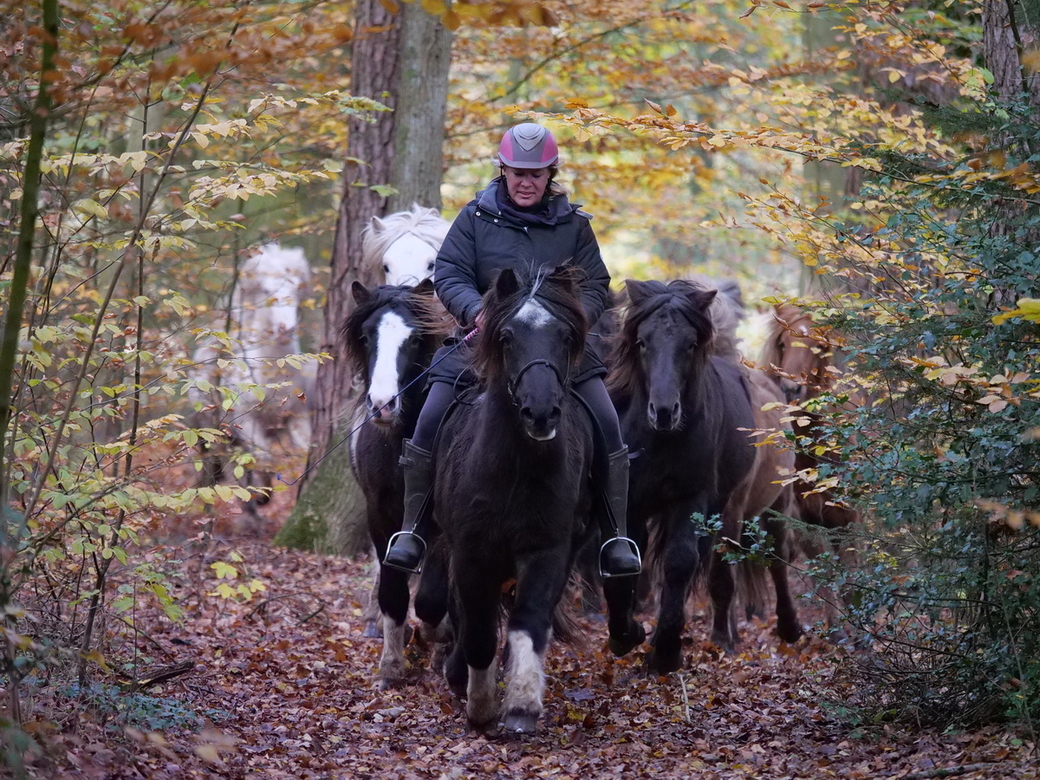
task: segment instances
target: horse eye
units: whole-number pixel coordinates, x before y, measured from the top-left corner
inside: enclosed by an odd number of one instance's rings
[[[389,267],[386,263],[385,265],[384,263],[383,268],[384,273],[389,273]]]
[[[433,272],[435,268],[435,266],[434,262],[430,262],[427,267],[427,271]]]
[[[646,346],[645,342],[641,339],[636,339],[635,345],[641,350],[645,350]]]

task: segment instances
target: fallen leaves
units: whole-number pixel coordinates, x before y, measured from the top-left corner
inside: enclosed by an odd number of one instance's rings
[[[192,654],[197,669],[156,689],[208,718],[213,725],[197,734],[170,728],[163,734],[134,729],[118,739],[84,714],[75,731],[47,735],[48,755],[33,764],[36,777],[263,778],[386,777],[415,778],[552,777],[626,778],[643,777],[786,778],[910,776],[929,767],[986,764],[985,777],[1021,777],[1028,744],[999,729],[965,737],[887,728],[868,740],[821,706],[821,692],[829,683],[835,651],[821,639],[809,637],[792,646],[778,641],[773,623],[743,623],[741,652],[727,655],[705,639],[708,629],[706,606],[698,602],[688,628],[683,672],[665,677],[644,677],[640,651],[619,660],[605,651],[606,628],[600,619],[582,618],[584,643],[553,646],[548,656],[544,715],[537,735],[523,740],[469,731],[462,705],[449,692],[442,678],[429,669],[430,649],[414,641],[408,646],[409,677],[406,685],[381,692],[372,687],[382,642],[362,638],[371,563],[271,549],[259,543],[213,543],[203,551],[167,550],[169,557],[192,561],[179,570],[181,604],[188,619],[176,625],[159,612],[135,617],[154,642],[168,649],[174,661]],[[269,583],[265,610],[210,595],[227,571],[220,563],[237,551],[252,575]],[[313,619],[299,620],[303,602],[326,605]]]

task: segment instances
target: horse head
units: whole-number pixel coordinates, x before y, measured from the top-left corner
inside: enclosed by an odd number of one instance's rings
[[[309,285],[311,275],[310,268],[302,249],[282,247],[277,244],[266,244],[255,254],[246,259],[240,266],[232,300],[232,312],[243,335],[242,340],[247,347],[253,345],[269,351],[274,343],[292,352],[298,352],[299,305]]]
[[[801,403],[814,397],[829,387],[831,379],[827,369],[832,365],[834,354],[832,346],[814,325],[808,313],[790,304],[778,304],[774,308],[772,325],[762,365],[770,366],[788,403]]]
[[[626,375],[631,390],[639,385],[647,400],[646,414],[651,428],[660,431],[671,431],[680,428],[683,412],[683,400],[710,352],[714,330],[710,310],[717,293],[685,280],[669,282],[627,280],[626,287],[630,302],[615,358],[618,369]]]
[[[450,224],[442,218],[437,210],[413,204],[412,210],[397,212],[382,218],[374,216],[362,231],[362,249],[363,263],[380,264],[387,285],[418,285],[423,279],[433,278],[436,257]]]
[[[439,339],[447,330],[438,312],[432,281],[425,280],[415,287],[386,285],[370,289],[357,280],[353,283],[351,292],[357,307],[344,324],[343,333],[355,374],[361,378],[365,391],[364,404],[374,423],[387,427],[398,421],[402,413],[405,390],[416,380],[429,361]]]
[[[504,388],[517,411],[524,434],[536,441],[549,441],[555,437],[573,372],[583,354],[587,325],[581,304],[576,273],[572,268],[559,268],[547,275],[539,274],[528,282],[508,268],[501,271],[483,300],[484,327],[480,340],[477,359],[490,386],[496,384]]]

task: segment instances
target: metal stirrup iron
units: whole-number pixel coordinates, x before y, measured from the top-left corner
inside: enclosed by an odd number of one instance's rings
[[[425,540],[419,535],[410,530],[406,531],[395,532],[390,538],[387,547],[387,551],[381,563],[386,566],[411,574],[421,574],[423,563],[426,557],[427,547]],[[388,561],[388,556],[398,538],[412,537],[420,543],[421,547],[421,552],[418,565],[412,568],[397,564]]]
[[[599,571],[601,577],[605,579],[627,576],[635,576],[642,572],[642,561],[640,552],[638,546],[633,539],[626,536],[616,536],[607,540],[601,545],[598,557]],[[610,573],[605,570],[603,565],[604,553],[607,547],[614,543],[620,543],[629,545],[637,561],[639,569],[635,571],[616,574]]]

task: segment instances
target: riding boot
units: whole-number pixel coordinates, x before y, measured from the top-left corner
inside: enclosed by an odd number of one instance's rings
[[[432,492],[432,453],[413,445],[409,439],[403,442],[403,453],[400,459],[404,478],[404,522],[401,531],[391,537],[383,561],[384,565],[411,573],[420,573],[427,546],[424,537],[428,525]]]
[[[608,456],[607,482],[604,494],[605,512],[601,513],[601,527],[603,536],[606,540],[601,547],[599,556],[600,572],[603,578],[638,575],[641,570],[641,559],[638,547],[634,541],[627,537],[627,514],[629,471],[628,448],[624,447]]]

